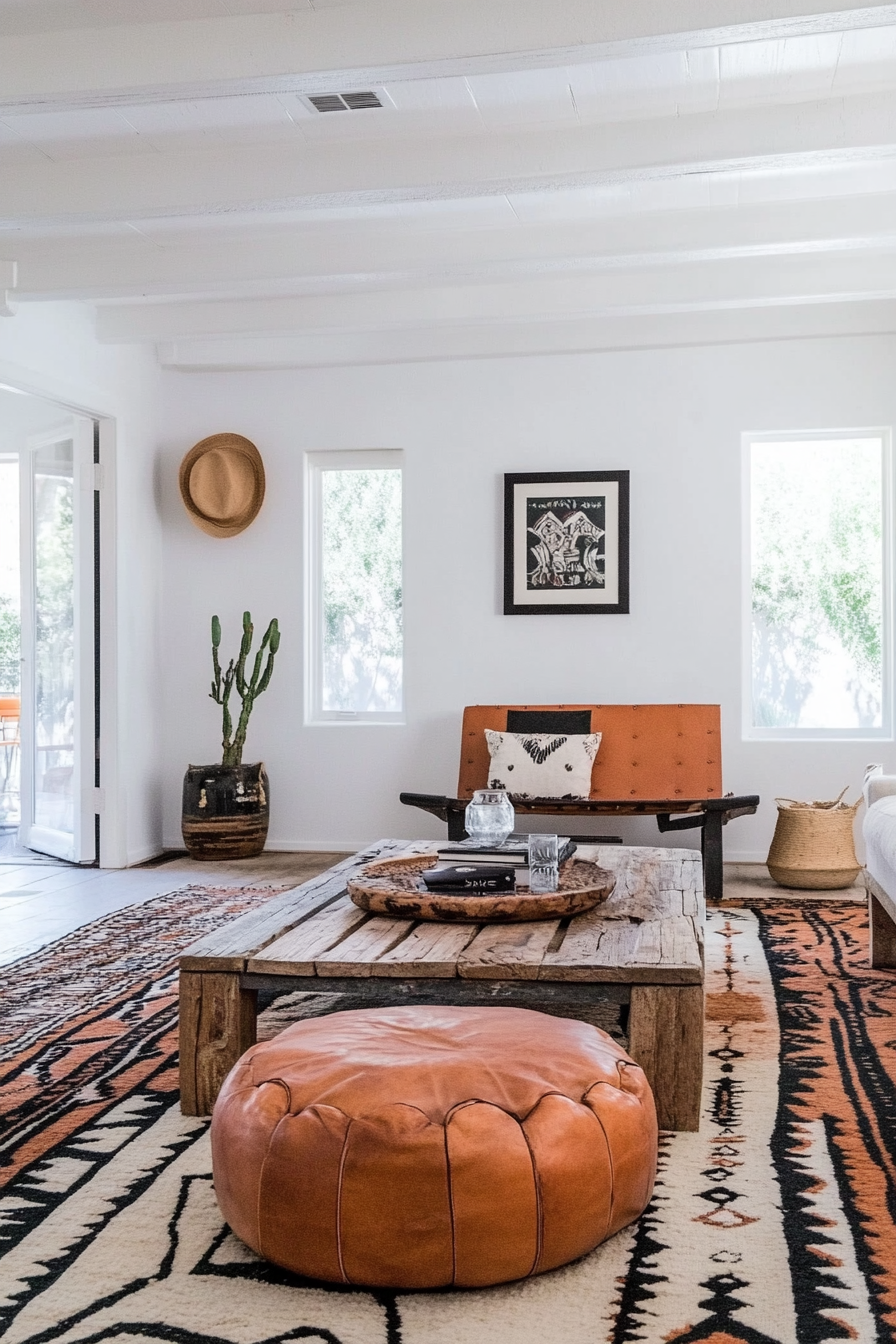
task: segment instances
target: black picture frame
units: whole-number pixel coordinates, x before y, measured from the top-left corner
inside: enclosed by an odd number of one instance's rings
[[[504,615],[629,614],[629,471],[616,471],[593,471],[506,473],[504,477]]]

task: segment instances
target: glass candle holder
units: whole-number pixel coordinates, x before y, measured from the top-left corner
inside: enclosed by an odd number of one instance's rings
[[[534,833],[529,835],[528,846],[530,876],[529,885],[530,891],[544,893],[557,891],[559,883],[558,838],[557,834],[538,834]]]
[[[479,789],[474,792],[473,797],[465,810],[465,827],[469,842],[481,845],[496,846],[502,844],[513,831],[515,816],[514,809],[505,790]]]

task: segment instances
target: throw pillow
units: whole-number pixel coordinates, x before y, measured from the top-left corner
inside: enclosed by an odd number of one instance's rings
[[[585,799],[590,796],[592,767],[602,736],[600,732],[584,734],[512,733],[486,729],[485,733],[491,758],[488,787],[503,788],[518,798]]]

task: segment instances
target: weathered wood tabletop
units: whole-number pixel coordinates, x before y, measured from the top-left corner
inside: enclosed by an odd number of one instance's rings
[[[578,917],[517,924],[443,924],[369,915],[354,905],[346,893],[346,879],[366,863],[398,853],[422,853],[433,849],[431,842],[382,841],[297,888],[279,894],[189,946],[180,958],[180,1067],[182,1111],[187,1114],[209,1114],[226,1073],[255,1039],[258,990],[273,988],[350,994],[372,1004],[428,1002],[511,1003],[537,1008],[559,1006],[571,1016],[601,1001],[628,1005],[629,1052],[644,1069],[653,1087],[661,1128],[697,1129],[702,1078],[704,901],[700,854],[694,850],[580,845],[578,854],[616,872],[616,888],[604,904]]]

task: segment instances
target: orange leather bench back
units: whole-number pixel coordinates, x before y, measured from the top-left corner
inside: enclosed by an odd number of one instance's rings
[[[470,798],[475,789],[487,786],[490,761],[484,729],[506,731],[508,710],[591,710],[591,731],[603,734],[592,772],[591,798],[598,800],[640,801],[713,798],[722,796],[720,710],[718,705],[635,705],[469,706],[464,709],[460,768],[457,797]]]

